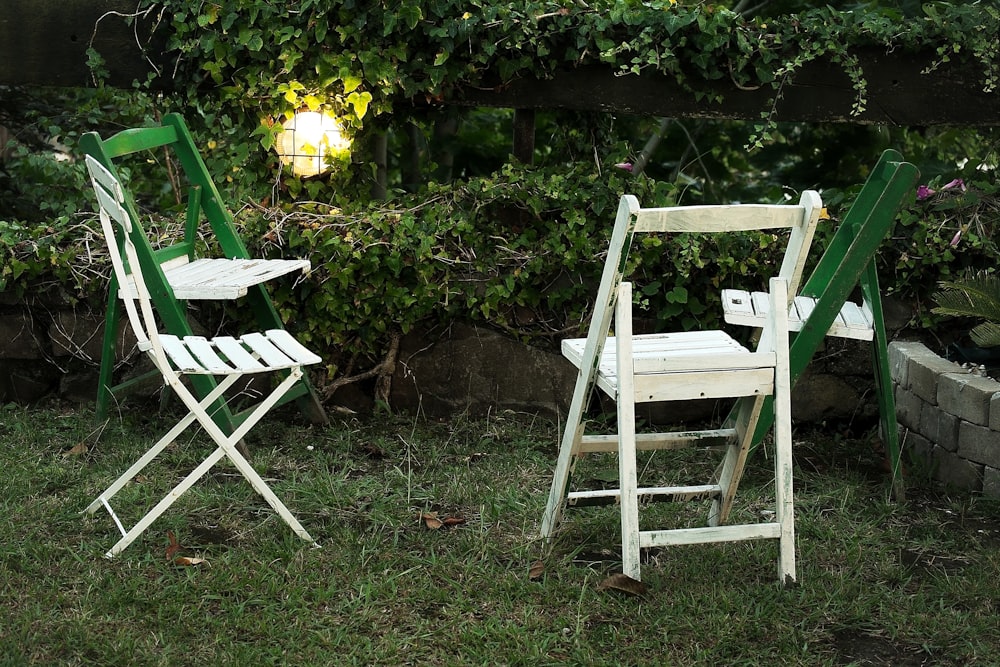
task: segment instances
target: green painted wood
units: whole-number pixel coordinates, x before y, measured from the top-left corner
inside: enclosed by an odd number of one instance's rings
[[[166,127],[134,128],[124,130],[107,139],[102,141],[103,151],[108,157],[114,159],[125,155],[169,145],[179,140],[175,128],[164,126]]]
[[[801,294],[817,298],[816,306],[799,333],[794,335],[790,350],[790,370],[793,385],[805,370],[840,310],[855,288],[860,285],[872,308],[875,330],[873,341],[873,360],[883,433],[893,470],[893,485],[898,497],[903,494],[900,473],[900,453],[891,381],[889,377],[886,334],[874,261],[878,248],[892,230],[896,216],[905,199],[914,192],[920,174],[915,166],[905,162],[897,151],[886,150],[876,165],[812,273],[801,288]],[[765,408],[753,439],[759,444],[771,426],[770,411]]]

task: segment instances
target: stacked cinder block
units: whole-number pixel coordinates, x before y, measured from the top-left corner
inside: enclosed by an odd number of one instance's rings
[[[920,343],[894,342],[889,345],[889,356],[899,423],[904,450],[908,452],[913,472],[919,472],[922,467],[935,479],[950,487],[1000,497],[1000,383],[945,360]]]

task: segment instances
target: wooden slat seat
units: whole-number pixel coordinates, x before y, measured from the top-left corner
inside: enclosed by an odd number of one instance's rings
[[[290,274],[298,273],[305,274],[309,272],[312,263],[307,259],[257,259],[201,258],[191,261],[181,258],[161,264],[165,277],[173,292],[175,298],[182,300],[231,300],[246,296],[250,287]],[[133,279],[129,275],[129,281],[119,289],[119,298],[134,297]]]
[[[768,311],[768,295],[764,292],[751,292],[733,289],[727,289],[722,291],[722,297],[725,321],[732,324],[761,328],[766,320]],[[845,301],[826,335],[844,338],[871,341],[876,333],[871,306],[865,302],[860,305],[852,301]],[[810,315],[815,309],[818,299],[813,297],[798,295],[789,310],[789,323],[790,331],[800,331]]]
[[[321,358],[302,346],[295,347],[288,345],[288,333],[283,330],[272,330],[262,334],[248,334],[238,339],[227,337],[208,339],[198,336],[179,337],[161,333],[160,339],[167,356],[177,371],[187,374],[221,375],[235,372],[250,373],[263,373],[321,362]]]

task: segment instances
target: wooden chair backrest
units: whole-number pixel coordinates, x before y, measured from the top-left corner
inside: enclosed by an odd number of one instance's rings
[[[797,205],[761,205],[753,204],[652,208],[641,208],[636,197],[627,194],[621,198],[583,354],[584,360],[594,360],[593,367],[584,370],[588,375],[587,384],[591,383],[614,317],[616,301],[634,235],[638,233],[678,232],[724,233],[768,229],[790,229],[788,244],[777,276],[787,280],[790,287],[798,284],[823,204],[815,191],[805,191]],[[789,288],[787,299],[794,299],[795,292]]]
[[[150,295],[143,277],[141,266],[132,237],[134,218],[125,205],[126,197],[119,181],[92,156],[87,155],[85,159],[97,199],[102,227],[116,278],[119,284],[131,278],[135,287],[124,296],[124,303],[132,330],[137,340],[139,349],[145,352],[152,351],[161,369],[168,368],[159,339],[156,321]],[[130,272],[126,265],[133,267]]]

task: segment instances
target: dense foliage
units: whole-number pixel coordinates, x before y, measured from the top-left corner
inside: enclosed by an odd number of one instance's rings
[[[206,161],[237,213],[252,252],[309,256],[317,270],[305,282],[277,287],[279,308],[305,338],[323,347],[333,376],[373,361],[399,333],[461,319],[477,320],[543,344],[577,329],[587,314],[617,199],[624,192],[636,193],[644,204],[786,200],[808,187],[819,187],[833,217],[843,214],[881,148],[892,146],[917,163],[936,196],[911,201],[879,262],[885,288],[918,304],[916,323],[931,327],[936,317],[922,304],[939,279],[973,268],[996,267],[996,147],[993,132],[773,123],[767,108],[754,123],[649,119],[565,112],[539,113],[534,165],[513,165],[509,158],[510,110],[457,110],[441,103],[462,86],[495,86],[520,76],[546,77],[561,68],[601,62],[626,71],[654,71],[676,78],[695,96],[707,95],[704,83],[728,77],[741,86],[771,86],[776,97],[804,63],[824,56],[840,64],[855,82],[857,111],[865,105],[865,75],[853,53],[859,47],[935,51],[938,63],[965,57],[980,65],[982,90],[996,90],[1000,9],[980,3],[897,3],[811,10],[796,3],[764,3],[767,8],[799,10],[795,16],[739,13],[720,4],[635,1],[496,3],[452,0],[363,3],[352,0],[303,0],[299,2],[150,0],[139,5],[167,35],[171,67],[158,75],[191,84],[166,94],[152,84],[121,92],[98,86],[85,90],[0,90],[0,121],[16,132],[0,173],[0,289],[31,296],[57,291],[66,299],[102,299],[106,267],[92,213],[80,213],[85,190],[82,168],[74,159],[79,134],[153,123],[165,111],[181,110],[199,139]],[[736,283],[774,256],[775,240],[764,234],[744,245],[718,247],[693,238],[667,245],[653,239],[634,253],[637,270],[648,279],[638,298],[650,323],[691,327],[714,322],[718,288]],[[283,118],[298,108],[333,110],[355,140],[352,157],[323,178],[299,179],[282,170],[272,149]],[[156,214],[156,234],[169,237],[180,206],[175,165],[167,155],[151,153],[129,171],[142,208]],[[377,166],[373,145],[387,136],[390,175],[387,201],[368,201]],[[650,135],[662,138],[640,175],[614,166],[632,164]],[[431,138],[443,120],[457,121],[454,133],[445,137],[448,169]],[[962,192],[941,187],[957,177],[969,186]],[[406,173],[414,160],[425,175]],[[99,75],[102,55],[90,55]]]

